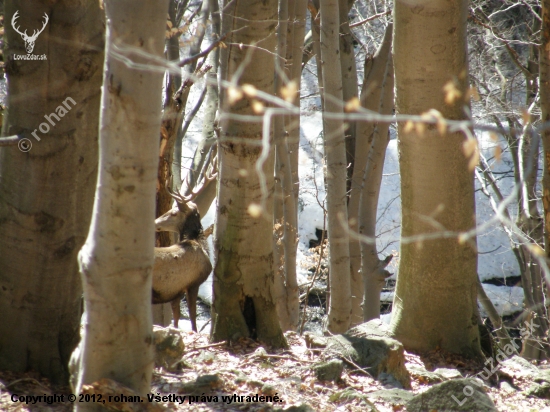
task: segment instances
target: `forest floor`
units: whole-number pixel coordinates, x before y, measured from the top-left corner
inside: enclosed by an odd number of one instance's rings
[[[231,346],[209,343],[207,334],[181,331],[185,344],[185,353],[177,368],[169,371],[158,368],[154,371],[151,393],[156,396],[187,395],[185,402],[163,401],[153,404],[144,399],[142,403],[116,404],[119,411],[269,411],[282,410],[311,411],[405,411],[404,402],[389,400],[368,395],[388,388],[364,373],[345,368],[339,382],[322,382],[317,379],[311,366],[323,359],[323,352],[306,347],[305,340],[296,333],[286,333],[289,348],[285,350],[271,350],[250,339],[244,339]],[[62,412],[71,410],[74,404],[66,400],[70,393],[70,388],[55,386],[31,373],[19,374],[0,372],[0,411],[49,411]],[[485,389],[500,411],[550,411],[550,401],[536,398],[528,398],[524,393],[531,383],[531,379],[517,375],[503,367],[491,382],[487,382]],[[480,371],[480,366],[452,356],[445,356],[439,351],[422,356],[406,353],[406,367],[423,366],[428,370],[440,367],[457,369],[463,376],[471,376]],[[49,405],[42,402],[31,404],[12,401],[14,396],[47,395],[64,394],[64,402]],[[412,374],[412,393],[417,394],[428,389],[430,385]],[[235,396],[277,396],[280,402],[265,402],[243,399],[237,402]],[[188,391],[191,385],[195,390],[196,398],[190,404]],[[311,408],[289,408],[306,404]],[[231,397],[231,404],[226,397],[224,402],[222,396]],[[351,396],[342,394],[352,392],[357,395]],[[549,368],[546,362],[540,368]]]

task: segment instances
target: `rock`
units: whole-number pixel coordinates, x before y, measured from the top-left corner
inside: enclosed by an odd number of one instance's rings
[[[406,365],[407,369],[413,378],[417,380],[421,383],[429,383],[427,384],[439,383],[451,379],[455,379],[464,377],[458,370],[449,368],[438,368],[433,371],[427,371],[423,366],[417,365]]]
[[[526,391],[526,395],[530,397],[535,397],[543,399],[550,399],[550,371],[539,372],[539,375],[534,378],[534,384],[530,386],[528,390]]]
[[[267,396],[274,396],[277,392],[277,390],[275,386],[271,384],[267,383],[261,387],[261,393]]]
[[[505,381],[501,381],[500,383],[499,390],[505,393],[510,394],[516,392],[516,390],[509,382]]]
[[[212,364],[216,359],[216,355],[212,352],[206,351],[202,351],[198,356],[193,359],[193,363],[204,364]]]
[[[550,383],[550,370],[545,370],[539,372],[538,376],[535,377],[535,382],[545,382]]]
[[[445,380],[454,379],[458,379],[463,378],[463,376],[457,369],[449,368],[438,368],[433,371],[434,375],[435,374],[442,377]]]
[[[310,332],[306,332],[305,334],[304,332],[304,337],[306,344],[307,348],[324,348],[326,347],[328,342],[328,338],[316,335],[315,334]]]
[[[378,411],[374,404],[368,400],[366,395],[353,389],[349,388],[340,392],[336,392],[329,397],[330,402],[339,403],[349,403],[355,400],[359,400],[359,405],[362,411],[367,412],[376,412]]]
[[[422,383],[432,384],[441,382],[445,380],[442,376],[433,372],[427,371],[424,367],[417,365],[406,365],[407,369],[412,377]]]
[[[185,347],[181,333],[179,330],[171,327],[166,328],[154,325],[153,329],[153,333],[155,349],[155,367],[162,367],[168,370],[173,370],[178,369],[178,364],[184,353]]]
[[[317,379],[321,381],[333,381],[335,382],[339,380],[344,367],[342,360],[334,359],[327,362],[322,362],[315,365],[311,368],[315,371]]]
[[[379,374],[378,379],[381,384],[385,387],[383,388],[392,389],[390,388],[404,389],[403,386],[400,381],[397,380],[393,375],[383,372]]]
[[[346,334],[329,337],[327,341],[327,352],[330,356],[342,359],[351,359],[354,363],[363,368],[375,378],[379,377],[382,372],[390,375],[402,385],[406,389],[410,389],[410,376],[405,366],[404,349],[402,344],[389,336],[389,332],[386,326],[378,319],[376,319],[357,326],[349,330]]]
[[[550,383],[546,382],[542,382],[544,383],[536,383],[530,386],[530,388],[526,391],[526,395],[529,397],[535,397],[543,399],[549,399],[550,401]]]
[[[193,394],[210,393],[214,390],[220,388],[223,384],[223,382],[218,375],[203,375],[196,378],[195,382],[189,382],[181,383],[177,388],[176,392],[179,394]]]
[[[278,409],[280,408],[275,409],[275,411],[286,412],[315,412],[315,410],[310,406],[308,404],[302,403],[301,405],[295,406],[291,406],[285,409]]]
[[[401,389],[394,388],[392,389],[388,389],[380,390],[364,394],[369,398],[373,400],[378,400],[389,403],[396,406],[400,406],[404,405],[412,399],[414,395],[409,391]]]
[[[508,359],[504,360],[500,363],[501,370],[515,378],[524,377],[533,377],[538,376],[539,372],[538,368],[525,359],[517,355],[515,355]]]
[[[450,380],[433,386],[426,391],[416,396],[406,404],[406,410],[410,412],[426,412],[434,410],[441,411],[455,411],[498,412],[498,411],[490,397],[486,393],[481,382],[478,380],[468,378],[462,379]]]

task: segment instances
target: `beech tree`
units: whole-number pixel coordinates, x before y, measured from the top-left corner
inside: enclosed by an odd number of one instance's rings
[[[359,285],[365,289],[363,293],[355,292],[356,288],[352,287],[352,291],[363,297],[361,319],[367,321],[380,316],[380,293],[389,274],[385,269],[391,259],[391,255],[385,260],[379,260],[376,244],[376,226],[379,196],[382,180],[382,174],[386,151],[389,141],[389,123],[357,122],[355,160],[349,206],[350,230],[363,236],[356,238],[350,237],[350,254],[352,274],[362,275]],[[366,61],[364,69],[365,74],[361,94],[361,106],[374,112],[388,115],[392,113],[394,105],[393,80],[393,62],[391,54],[392,36],[392,27],[391,23],[386,29],[383,40],[375,55]]]
[[[452,132],[430,124],[407,125],[400,122],[398,129],[402,209],[402,235],[399,270],[393,307],[392,328],[394,334],[409,350],[428,351],[438,348],[475,357],[481,355],[477,322],[477,257],[475,249],[475,237],[461,239],[460,234],[475,227],[475,205],[472,167],[462,147],[475,148],[468,153],[471,157],[476,148],[463,132]],[[393,52],[396,87],[396,111],[400,114],[422,114],[431,109],[437,109],[444,118],[455,120],[467,118],[463,108],[469,105],[466,92],[468,88],[468,68],[466,36],[467,3],[458,0],[425,2],[397,0],[394,9],[394,39]],[[444,232],[451,232],[453,236],[444,236]]]
[[[298,237],[298,193],[299,189],[298,170],[298,160],[300,133],[300,120],[298,114],[290,113],[283,116],[275,116],[274,121],[275,170],[274,225],[282,225],[281,230],[275,231],[275,275],[277,308],[280,323],[283,330],[296,330],[299,322],[299,291],[296,274]],[[300,97],[302,46],[304,41],[306,10],[307,2],[303,0],[280,0],[279,5],[279,17],[277,53],[279,57],[276,62],[275,79],[275,91],[281,98],[285,98],[296,107],[300,107]]]
[[[328,236],[330,247],[329,265],[330,275],[330,306],[328,316],[328,329],[334,333],[343,333],[350,327],[351,317],[350,262],[349,253],[349,237],[346,225],[348,221],[346,187],[346,155],[343,118],[337,114],[343,114],[342,76],[340,59],[339,28],[339,8],[337,0],[320,0],[321,15],[320,48],[324,100],[323,123],[325,156],[326,160],[325,178],[327,194]]]
[[[91,218],[98,157],[97,137],[104,42],[103,14],[96,0],[79,2],[61,1],[55,3],[12,1],[4,2],[5,55],[7,83],[7,112],[4,116],[3,135],[20,135],[20,151],[17,146],[0,147],[0,314],[0,369],[20,372],[32,369],[58,383],[66,383],[68,379],[68,360],[79,339],[82,289],[76,256],[85,239]],[[47,60],[18,60],[13,55],[27,55],[24,41],[9,22],[15,18],[19,31],[43,30],[36,39],[32,54],[46,56]]]
[[[144,2],[110,0],[105,2],[107,21],[107,39],[100,123],[100,161],[92,223],[86,241],[79,254],[85,302],[84,327],[81,343],[71,358],[73,391],[81,393],[82,385],[95,382],[102,378],[110,378],[144,395],[149,392],[153,363],[153,348],[151,302],[151,277],[154,255],[155,190],[158,160],[158,135],[161,111],[162,72],[148,69],[163,53],[168,1]],[[90,409],[95,407],[93,403],[78,403],[78,409]]]
[[[274,82],[274,57],[271,52],[275,49],[276,37],[277,1],[268,0],[264,2],[244,3],[235,3],[224,9],[222,29],[231,27],[232,31],[227,41],[229,47],[221,55],[222,80],[231,81],[231,86],[222,93],[221,131],[218,143],[219,174],[217,219],[214,234],[215,252],[213,319],[211,336],[214,341],[232,340],[251,335],[274,347],[284,347],[286,343],[278,321],[273,291],[274,286],[272,229],[273,225],[273,179],[274,161],[271,140],[262,142],[262,115],[252,122],[241,115],[254,115],[263,109],[254,100],[257,91],[273,94]],[[245,91],[248,98],[242,98]],[[246,85],[244,91],[239,87]]]

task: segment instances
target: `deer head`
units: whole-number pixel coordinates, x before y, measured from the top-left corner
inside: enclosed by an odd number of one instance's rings
[[[32,53],[34,48],[36,39],[42,32],[47,24],[49,20],[48,14],[44,13],[44,18],[45,20],[41,29],[39,30],[35,30],[31,36],[27,35],[27,29],[25,32],[21,32],[17,26],[16,28],[16,21],[18,17],[18,11],[12,16],[12,26],[17,33],[20,34],[25,43],[25,47],[28,54]]]
[[[172,175],[165,183],[165,188],[170,195],[175,200],[177,205],[163,215],[155,220],[156,232],[167,231],[179,233],[181,238],[186,234],[183,232],[194,232],[194,223],[197,219],[200,225],[200,217],[197,205],[193,202],[212,182],[216,180],[217,174],[217,158],[215,157],[210,168],[207,164],[201,173],[202,180],[200,184],[192,190],[189,195],[184,196],[177,191],[172,190]]]
[[[183,196],[179,193],[175,192],[170,189],[171,183],[171,178],[166,183],[166,189],[171,196],[176,200],[177,206],[173,208],[155,220],[155,227],[157,232],[166,231],[175,232],[179,234],[180,240],[185,238],[192,239],[196,239],[202,232],[202,227],[200,221],[200,217],[197,206],[192,201],[193,196]]]

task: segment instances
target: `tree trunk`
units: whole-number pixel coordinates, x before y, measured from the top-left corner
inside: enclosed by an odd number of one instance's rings
[[[550,120],[550,0],[542,0],[542,22],[541,41],[539,55],[540,60],[539,67],[540,98],[541,114],[541,121],[545,126],[541,133],[544,156],[543,181],[543,187],[544,227],[545,249],[547,257],[550,257],[550,127],[548,127]],[[545,282],[550,283],[550,279],[547,278]]]
[[[177,145],[169,144],[170,139],[175,139],[175,135],[172,136],[164,135],[161,130],[160,138],[161,144],[161,149],[166,152],[161,154],[159,161],[159,166],[157,188],[157,196],[156,217],[160,217],[170,209],[172,204],[172,199],[164,188],[166,183],[167,175],[170,166],[172,170],[173,180],[173,187],[179,188],[181,184],[181,164],[180,160],[174,162],[174,157],[181,160],[181,147],[178,149]],[[172,72],[168,72],[163,105],[164,107],[164,112],[173,115],[175,103],[173,99],[175,93],[181,85],[181,76]],[[170,324],[172,316],[171,304],[160,304],[153,306],[153,321],[154,325],[167,326]],[[169,62],[179,61],[180,57],[179,44],[179,36],[172,36],[166,40],[166,57]],[[170,246],[173,243],[175,235],[168,232],[157,232],[155,246],[162,247]],[[176,0],[170,0],[168,12],[169,19],[173,27],[178,27],[180,22],[178,19],[177,4]],[[164,158],[168,159],[169,163],[165,163]]]
[[[92,383],[102,378],[111,378],[144,395],[149,392],[153,363],[151,304],[151,274],[154,256],[153,248],[158,149],[158,132],[160,127],[161,107],[162,73],[138,69],[142,65],[152,65],[163,53],[168,1],[134,3],[128,0],[106,1],[107,29],[107,41],[101,119],[99,175],[94,206],[94,216],[86,242],[79,254],[85,301],[84,329],[81,343],[73,355],[73,390],[79,394],[83,385]],[[115,53],[122,53],[136,63],[136,67],[128,67]],[[93,404],[79,403],[77,409],[95,410]]]
[[[219,95],[219,88],[217,82],[217,74],[219,66],[220,50],[217,48],[208,55],[208,64],[213,67],[206,75],[206,99],[202,130],[202,138],[195,152],[192,164],[187,178],[188,180],[184,194],[188,196],[198,183],[200,176],[204,176],[201,172],[205,167],[205,163],[210,162],[215,152],[215,146],[212,150],[216,137],[215,131],[216,123],[216,115],[218,111]],[[194,201],[197,205],[200,215],[204,218],[216,196],[216,184],[209,184],[205,191],[201,192]],[[216,42],[220,38],[221,20],[219,8],[217,0],[208,0],[212,23],[211,43]]]
[[[352,258],[351,266],[354,274],[361,268],[362,282],[364,289],[364,294],[362,320],[367,321],[380,316],[380,294],[389,274],[385,269],[390,260],[383,261],[379,259],[376,244],[376,228],[377,210],[386,150],[389,140],[389,123],[383,123],[379,124],[362,122],[357,125],[356,163],[354,171],[353,188],[349,206],[350,216],[358,220],[357,228],[360,235],[368,238],[370,242],[354,240],[350,242],[350,254]],[[365,108],[381,114],[388,115],[392,113],[394,105],[394,94],[393,61],[391,56],[392,34],[392,24],[387,27],[383,41],[374,57],[365,63],[365,73],[361,97],[361,105]]]
[[[278,319],[283,331],[294,330],[290,320],[289,305],[289,291],[286,280],[286,271],[287,257],[285,252],[286,246],[284,232],[285,223],[284,212],[284,204],[287,194],[283,192],[286,173],[290,174],[289,166],[286,162],[287,149],[285,119],[282,115],[273,117],[273,123],[275,154],[274,207],[273,211],[274,227],[273,233],[274,239],[274,290]],[[286,59],[290,16],[289,15],[289,0],[279,0],[278,15],[277,40],[274,87],[278,97],[283,98],[282,92],[289,75]]]
[[[330,283],[330,306],[328,316],[328,329],[333,333],[343,333],[350,327],[351,312],[349,241],[347,226],[346,156],[343,117],[332,117],[338,114],[343,114],[342,97],[342,79],[340,61],[338,0],[321,0],[320,4],[321,12],[321,28],[320,37],[324,102],[323,120],[326,166],[325,175],[327,192],[328,234],[330,249],[329,259]],[[331,117],[326,116],[329,112]]]
[[[342,80],[342,97],[344,102],[347,102],[354,98],[358,98],[358,88],[357,73],[354,48],[353,45],[353,37],[349,26],[348,13],[352,3],[347,0],[339,0],[340,59]],[[353,121],[348,121],[345,126],[346,166],[347,178],[346,185],[348,200],[348,206],[351,195],[352,180],[355,161],[355,154],[357,130],[357,123]],[[352,271],[350,266],[351,281],[350,279],[351,295],[351,326],[361,323],[363,318],[363,310],[361,306],[363,299],[363,281],[360,275]]]
[[[275,141],[276,151],[275,173],[276,177],[274,218],[276,225],[281,224],[280,230],[274,231],[275,239],[275,258],[277,306],[280,323],[283,330],[297,330],[299,321],[299,291],[296,274],[296,257],[298,241],[298,223],[297,196],[299,187],[298,172],[298,160],[300,128],[300,122],[299,115],[289,114],[274,118]],[[276,69],[276,91],[280,96],[282,87],[290,88],[289,83],[285,82],[285,77],[296,86],[296,92],[292,99],[292,103],[299,108],[300,100],[301,62],[293,57],[301,55],[301,46],[303,42],[305,27],[306,1],[301,0],[289,0],[279,2],[278,56],[287,56],[278,62],[280,69]]]
[[[98,157],[97,139],[104,42],[102,15],[97,1],[42,3],[7,1],[5,5],[5,58],[8,91],[7,112],[4,118],[3,135],[21,134],[32,147],[27,153],[14,146],[0,148],[0,314],[0,369],[19,372],[34,370],[57,383],[67,383],[69,375],[67,366],[70,355],[79,340],[82,287],[78,272],[76,256],[85,239],[91,218]],[[46,55],[47,60],[15,60],[13,54],[27,54],[21,37],[8,22],[18,10],[19,27],[27,32],[41,28],[46,13],[50,20],[36,40],[33,54]]]
[[[211,335],[213,341],[235,340],[242,336],[254,336],[272,347],[285,347],[286,343],[278,321],[273,292],[273,244],[272,240],[273,218],[273,178],[274,162],[270,139],[262,141],[262,121],[251,122],[232,117],[232,115],[254,115],[250,100],[231,101],[231,95],[223,98],[222,129],[218,145],[219,172],[217,221],[214,234],[216,257],[214,281],[213,324]],[[232,27],[229,49],[221,63],[227,80],[243,85],[248,84],[261,91],[272,94],[274,86],[274,58],[270,51],[275,50],[277,11],[277,0],[268,0],[264,2],[248,3],[236,3],[232,11],[233,21],[231,25],[225,20],[231,16],[224,15],[224,24]]]
[[[475,208],[473,170],[468,168],[469,159],[463,153],[464,134],[458,132],[441,135],[435,125],[422,125],[411,130],[400,122],[398,129],[400,160],[402,210],[402,233],[399,271],[393,307],[392,331],[408,350],[424,352],[437,348],[474,357],[481,355],[477,322],[477,258],[475,248],[476,237],[460,242],[458,233],[475,228]],[[394,10],[394,61],[396,85],[396,111],[400,114],[420,114],[435,108],[447,119],[466,119],[463,107],[470,102],[465,100],[468,75],[466,34],[467,2],[436,0],[432,2],[397,0]],[[461,95],[453,100],[442,91],[450,83]],[[444,236],[443,231],[455,232],[457,236]]]

